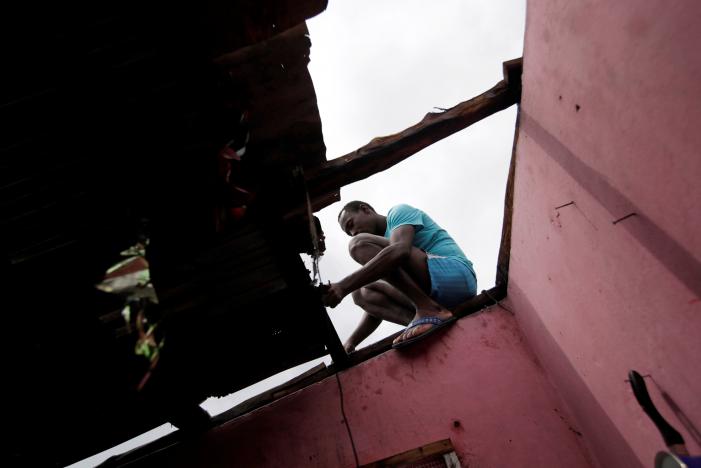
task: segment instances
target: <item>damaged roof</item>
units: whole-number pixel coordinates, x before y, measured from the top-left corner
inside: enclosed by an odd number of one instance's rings
[[[431,144],[519,101],[521,60],[504,63],[504,80],[486,92],[441,113],[429,113],[421,122],[397,134],[377,139],[349,154],[327,161],[314,89],[307,68],[311,43],[304,20],[326,9],[326,1],[201,1],[181,6],[124,2],[75,9],[62,5],[7,12],[12,24],[2,29],[4,44],[14,44],[6,59],[9,78],[0,98],[0,114],[6,124],[0,145],[0,235],[3,247],[2,268],[10,304],[7,329],[14,331],[5,343],[10,391],[10,460],[17,465],[63,465],[78,461],[169,421],[188,435],[217,423],[198,405],[208,397],[225,395],[296,365],[331,353],[334,371],[387,349],[388,341],[347,357],[299,253],[323,253],[323,231],[311,214],[339,199],[339,188],[388,168]],[[120,253],[145,247],[145,259],[158,304],[147,302],[147,292],[124,297],[96,288],[112,265],[124,260]],[[460,317],[504,297],[508,256],[496,287],[453,311]],[[501,247],[509,245],[507,228]]]
[[[5,14],[4,44],[11,44],[5,67],[9,76],[0,98],[0,113],[5,126],[0,147],[0,213],[3,277],[9,294],[8,329],[15,331],[6,343],[10,387],[10,458],[15,465],[66,465],[103,450],[169,421],[186,430],[202,426],[208,417],[198,405],[209,396],[228,394],[290,367],[332,352],[337,360],[346,357],[298,253],[313,251],[303,173],[327,162],[316,98],[308,69],[310,41],[304,20],[326,9],[326,0],[254,2],[254,0],[190,2],[179,7],[170,3],[112,2],[81,8],[59,5],[37,8],[18,6]],[[133,352],[138,335],[123,318],[124,298],[95,289],[123,250],[145,239],[151,279],[160,303],[151,312],[157,318],[160,355],[155,364]],[[314,201],[314,210],[339,198],[336,190]]]

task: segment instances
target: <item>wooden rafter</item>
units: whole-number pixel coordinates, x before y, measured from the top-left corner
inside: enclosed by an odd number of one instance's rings
[[[437,113],[429,113],[418,123],[394,135],[376,138],[366,145],[350,153],[327,162],[316,171],[307,175],[307,182],[311,196],[316,198],[332,192],[337,192],[341,187],[360,180],[387,169],[434,143],[520,101],[522,58],[504,62],[504,79],[487,91],[446,111]]]

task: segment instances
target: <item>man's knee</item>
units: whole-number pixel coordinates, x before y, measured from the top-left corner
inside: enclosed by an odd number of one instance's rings
[[[383,294],[375,288],[375,283],[371,283],[367,285],[356,290],[351,293],[354,303],[362,308],[370,303],[377,303],[382,300]]]
[[[362,264],[366,263],[378,253],[383,247],[376,242],[375,236],[369,234],[361,233],[352,238],[349,243],[349,253],[353,259]]]
[[[355,304],[361,307],[364,304],[363,291],[361,291],[365,288],[361,288],[356,290],[351,293],[352,299]]]

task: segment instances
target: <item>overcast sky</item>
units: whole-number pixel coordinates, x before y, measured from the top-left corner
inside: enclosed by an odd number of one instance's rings
[[[312,44],[310,69],[317,95],[328,160],[360,148],[375,137],[394,134],[418,122],[435,107],[448,108],[484,92],[502,79],[502,62],[522,56],[526,1],[488,0],[418,0],[384,1],[355,0],[351,1],[330,1],[327,11],[308,22]],[[388,170],[342,189],[340,202],[326,208],[318,214],[326,235],[327,252],[322,258],[320,265],[323,281],[336,281],[358,268],[347,253],[348,237],[340,229],[336,220],[339,211],[346,202],[357,199],[368,202],[383,215],[393,205],[407,203],[423,210],[452,235],[475,265],[479,291],[493,287],[501,232],[505,186],[514,134],[515,111],[513,107],[436,143]],[[349,296],[330,313],[342,342],[351,334],[362,313]],[[399,330],[400,326],[384,323],[361,347]]]
[[[372,138],[396,133],[418,122],[435,107],[448,108],[484,92],[502,79],[502,62],[522,56],[525,19],[525,0],[330,0],[326,11],[307,22],[312,42],[310,70],[317,96],[328,160],[343,155],[368,143]],[[479,291],[493,287],[500,239],[504,195],[516,114],[513,106],[431,146],[388,170],[342,189],[341,201],[317,213],[326,235],[327,252],[320,261],[322,280],[336,282],[359,267],[347,255],[348,238],[336,223],[337,213],[346,202],[357,199],[368,202],[383,215],[393,205],[407,203],[423,210],[452,235],[475,265]],[[209,400],[202,406],[214,415],[291,378],[317,364],[318,360],[287,371],[227,397]],[[351,334],[362,313],[348,296],[337,308],[328,310],[342,342]],[[172,431],[172,426],[167,424],[113,449],[74,465],[78,467],[94,466],[113,454],[123,452]],[[384,323],[360,348],[399,330],[399,326]]]

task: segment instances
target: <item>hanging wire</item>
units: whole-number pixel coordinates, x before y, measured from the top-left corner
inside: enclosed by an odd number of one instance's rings
[[[301,177],[306,199],[306,212],[309,225],[310,235],[312,243],[312,251],[311,255],[312,259],[312,282],[314,286],[323,284],[319,264],[319,260],[322,255],[319,245],[319,238],[314,219],[312,206],[309,194],[304,177],[302,168],[298,166],[296,173]]]
[[[342,417],[348,433],[354,457],[356,466],[356,468],[360,466],[359,464],[359,460],[354,440],[346,413],[345,412],[343,390],[338,372],[336,372],[335,375],[337,381],[339,392],[341,409]]]

